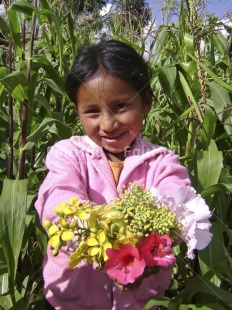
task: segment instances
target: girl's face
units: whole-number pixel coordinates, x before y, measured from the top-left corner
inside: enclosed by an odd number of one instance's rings
[[[77,103],[77,111],[81,122],[85,132],[94,142],[103,148],[108,159],[112,161],[120,161],[124,160],[127,147],[130,146],[140,131],[142,126],[143,116],[148,114],[150,110],[150,102],[146,103],[142,103],[141,95],[129,84],[122,80],[106,74],[107,73],[101,73],[94,78],[83,83],[76,93]]]

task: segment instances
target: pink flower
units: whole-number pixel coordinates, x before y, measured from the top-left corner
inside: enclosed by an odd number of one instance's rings
[[[142,276],[145,266],[145,262],[138,252],[138,249],[129,244],[124,244],[118,249],[106,249],[106,253],[109,258],[109,260],[105,263],[104,267],[108,276],[112,279],[117,281],[121,284],[125,285],[129,283],[133,283],[141,274]]]
[[[171,245],[172,243],[170,238],[167,234],[162,236],[156,233],[152,233],[154,234],[149,235],[146,239],[139,244],[138,248],[140,253],[145,261],[147,266],[151,267],[156,266],[168,266],[174,263],[175,259],[173,254],[172,252]]]
[[[169,206],[171,211],[177,214],[177,216],[181,218],[180,222],[183,227],[181,236],[186,243],[188,248],[187,255],[191,260],[195,257],[194,252],[193,254],[194,249],[201,250],[205,248],[210,242],[212,238],[212,234],[209,230],[211,226],[210,220],[211,214],[209,208],[206,204],[205,200],[197,193],[193,187],[188,186],[177,189],[172,193],[172,197],[168,197],[170,204]]]

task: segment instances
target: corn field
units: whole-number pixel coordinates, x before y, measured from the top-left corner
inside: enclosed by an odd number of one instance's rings
[[[47,237],[34,209],[34,204],[38,190],[46,174],[45,157],[50,147],[58,140],[68,138],[73,135],[82,135],[83,131],[64,89],[65,76],[76,56],[79,47],[85,43],[93,43],[102,36],[117,39],[127,43],[133,47],[149,61],[152,72],[153,106],[143,125],[143,137],[153,143],[168,147],[179,154],[181,163],[187,167],[193,186],[205,199],[212,213],[212,226],[213,240],[207,248],[198,252],[193,262],[185,258],[185,248],[182,244],[174,248],[176,259],[173,278],[164,298],[149,301],[144,309],[150,309],[154,304],[159,305],[160,309],[188,309],[215,310],[232,309],[232,141],[232,27],[223,25],[216,17],[202,14],[200,0],[182,0],[174,23],[167,18],[163,24],[155,27],[155,20],[151,19],[144,34],[133,27],[127,15],[126,23],[123,15],[112,15],[99,21],[83,13],[75,16],[73,11],[65,6],[65,1],[43,0],[3,1],[7,17],[0,16],[0,209],[0,309],[9,310],[44,309],[43,283],[41,267],[47,244]],[[102,22],[109,31],[101,34]],[[170,15],[169,7],[163,14]],[[222,34],[221,29],[226,29],[226,35]]]

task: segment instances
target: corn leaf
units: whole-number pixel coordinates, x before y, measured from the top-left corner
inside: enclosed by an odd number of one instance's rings
[[[207,188],[209,188],[208,187],[218,183],[219,178],[222,166],[222,152],[218,151],[196,151],[196,159],[195,157],[196,165],[196,171],[198,182],[197,187],[199,192],[200,191]]]
[[[216,48],[219,52],[222,55],[226,55],[227,53],[228,48],[227,43],[226,37],[219,31],[212,34],[212,40]]]
[[[178,298],[183,298],[185,302],[191,300],[191,298],[195,295],[200,293],[202,294],[206,294],[209,296],[215,297],[216,300],[220,302],[222,306],[232,307],[232,295],[224,290],[218,287],[209,281],[207,278],[203,277],[197,276],[188,281],[186,288],[182,293],[180,293]]]
[[[213,237],[209,245],[204,249],[198,252],[199,261],[202,274],[203,275],[210,270],[218,266],[224,258],[224,248],[223,244],[224,244],[223,236],[223,232],[221,224],[218,222],[214,222],[210,230],[213,235]]]
[[[71,131],[69,127],[67,126],[62,122],[58,120],[50,118],[45,118],[39,126],[27,139],[27,143],[24,148],[26,150],[28,150],[32,148],[39,139],[41,137],[46,133],[50,131],[53,125],[55,124],[57,129],[57,134],[64,138],[67,138],[71,136]]]
[[[190,87],[187,81],[184,76],[181,72],[178,72],[180,79],[181,84],[185,93],[186,97],[190,99],[191,100],[197,114],[199,121],[202,122],[203,120],[200,112],[199,109],[198,105],[194,97]]]
[[[225,131],[229,134],[227,135],[232,135],[232,100],[231,96],[227,90],[219,84],[215,82],[214,82],[209,83],[209,84],[212,94],[212,98],[215,110],[219,119],[222,123],[224,125]]]
[[[11,291],[13,288],[16,273],[18,260],[22,243],[24,231],[26,215],[27,205],[27,190],[28,180],[14,180],[4,179],[2,194],[0,198],[0,239],[2,246],[3,252],[7,263],[9,276],[9,280]]]
[[[17,54],[20,60],[22,57],[22,49],[21,36],[21,32],[18,15],[17,12],[10,8],[7,11],[7,15],[9,23],[11,34],[14,44],[16,48]]]
[[[207,65],[203,63],[198,61],[197,58],[196,58],[189,53],[187,54],[200,66],[206,71],[213,80],[226,89],[230,92],[232,92],[232,86],[226,83],[215,74]]]
[[[4,34],[8,35],[10,33],[10,29],[6,22],[1,16],[0,14],[0,29]]]
[[[8,75],[1,79],[0,80],[0,81],[6,88],[11,95],[13,97],[17,100],[21,101],[21,103],[24,99],[28,99],[28,87],[29,85],[25,75],[21,72],[20,71],[16,71]]]
[[[209,146],[211,140],[214,134],[216,125],[216,117],[213,111],[209,106],[205,105],[203,105],[205,113],[204,112],[204,117],[202,127],[201,138],[202,136],[202,145],[204,150],[207,150]]]
[[[23,13],[29,16],[31,16],[33,12],[35,9],[36,8],[27,1],[23,0],[17,0],[11,5],[11,9],[12,9],[19,12]]]

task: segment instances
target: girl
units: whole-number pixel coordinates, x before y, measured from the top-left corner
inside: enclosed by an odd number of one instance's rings
[[[152,91],[150,85],[148,66],[143,59],[134,49],[122,42],[112,40],[99,43],[95,46],[85,47],[80,51],[66,79],[66,88],[69,96],[74,105],[86,136],[74,136],[67,140],[61,141],[51,148],[47,156],[46,163],[49,172],[40,189],[36,204],[36,208],[42,222],[46,219],[56,221],[54,207],[62,201],[67,201],[72,197],[78,196],[83,202],[89,200],[96,204],[105,204],[110,202],[119,195],[123,185],[136,181],[148,188],[156,187],[161,192],[170,193],[176,188],[190,184],[187,170],[179,164],[177,155],[163,147],[152,144],[142,139],[140,132],[143,119],[150,111],[152,98]],[[68,267],[69,254],[64,249],[54,258],[49,248],[43,262],[44,290],[46,298],[53,307],[58,310],[80,310],[89,309],[108,310],[113,309],[121,310],[126,309],[141,310],[150,299],[156,297],[162,297],[170,282],[173,268],[161,268],[160,272],[145,279],[139,287],[131,291],[122,291],[103,271],[96,270],[96,266],[83,263],[75,270]]]

